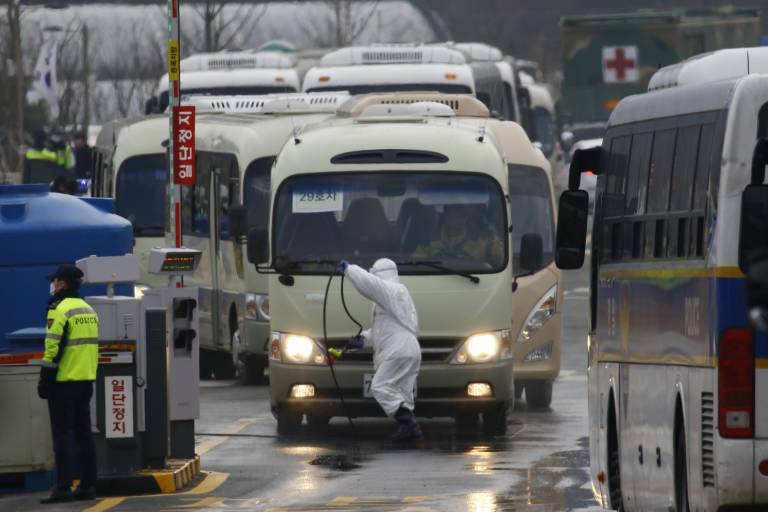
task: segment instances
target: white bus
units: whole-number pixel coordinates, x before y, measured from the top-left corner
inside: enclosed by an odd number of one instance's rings
[[[300,90],[300,82],[295,67],[295,61],[290,55],[277,52],[223,52],[193,55],[180,61],[181,73],[181,91],[181,96],[200,95],[222,96],[227,95],[257,95],[296,92]],[[168,77],[166,73],[161,79],[154,96],[147,101],[144,113],[164,112],[168,105]]]
[[[572,163],[570,189],[561,196],[556,256],[559,268],[577,268],[583,265],[588,201],[586,192],[577,190],[580,172],[595,171],[598,180],[591,249],[590,326],[587,342],[591,479],[598,499],[607,507],[622,510],[768,510],[768,339],[750,328],[745,279],[739,264],[740,242],[765,247],[766,200],[742,212],[742,196],[750,183],[764,183],[765,153],[755,152],[757,140],[764,147],[768,127],[768,48],[725,50],[699,56],[659,71],[650,83],[650,92],[623,99],[611,115],[602,147],[575,153]],[[743,236],[752,215],[763,230],[758,237]]]
[[[514,106],[506,94],[501,72],[493,63],[485,61],[470,61],[465,53],[446,44],[438,45],[379,45],[343,48],[326,54],[321,60],[319,65],[309,70],[304,77],[303,90],[308,91],[347,90],[352,94],[359,94],[404,91],[429,91],[445,93],[473,94],[501,117],[513,120]]]
[[[237,366],[242,382],[260,383],[266,362],[265,347],[269,331],[269,307],[265,280],[243,265],[239,244],[232,243],[228,227],[228,214],[232,207],[244,205],[248,226],[255,227],[268,218],[264,195],[269,189],[269,173],[273,159],[292,132],[305,124],[328,118],[349,95],[335,93],[319,95],[290,94],[286,95],[219,97],[190,97],[184,101],[197,107],[198,184],[184,188],[183,232],[185,245],[200,248],[205,254],[196,274],[188,279],[201,287],[201,372],[202,377],[232,378]],[[166,286],[166,280],[148,274],[146,267],[150,248],[166,244],[166,185],[168,177],[165,142],[168,138],[168,116],[154,115],[143,118],[108,123],[100,134],[95,148],[94,195],[116,198],[117,212],[133,222],[135,235],[134,253],[138,255],[142,272],[137,294],[143,286]]]
[[[403,105],[428,102],[448,105],[455,113],[454,121],[486,129],[493,133],[508,169],[509,188],[508,193],[513,226],[511,237],[513,269],[516,274],[524,273],[519,264],[523,234],[534,233],[542,237],[543,249],[541,267],[533,270],[531,274],[519,277],[511,312],[515,376],[515,391],[518,398],[525,392],[526,405],[531,409],[544,409],[550,406],[554,381],[560,373],[562,341],[562,320],[560,309],[563,299],[562,272],[554,265],[554,217],[555,207],[553,187],[548,163],[540,153],[532,157],[531,144],[517,123],[492,118],[488,109],[478,100],[467,95],[412,93],[373,94],[350,99],[339,110],[338,117],[357,117],[372,105]]]

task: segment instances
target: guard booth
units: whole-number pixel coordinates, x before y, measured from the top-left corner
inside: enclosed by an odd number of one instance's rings
[[[100,351],[99,368],[92,408],[92,422],[98,457],[100,481],[108,481],[110,477],[125,476],[146,468],[165,468],[168,458],[194,458],[194,420],[199,417],[199,393],[197,288],[165,288],[148,290],[142,299],[113,295],[115,283],[137,280],[139,274],[138,259],[133,255],[106,258],[90,257],[77,261],[87,284],[107,284],[107,295],[84,298],[98,314]],[[169,276],[169,282],[175,283],[178,277],[195,271],[201,252],[187,249],[152,249],[150,257],[150,272]]]

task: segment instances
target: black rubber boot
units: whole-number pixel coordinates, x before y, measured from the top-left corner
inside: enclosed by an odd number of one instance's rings
[[[73,494],[70,489],[59,489],[57,488],[52,491],[49,497],[40,500],[40,504],[49,504],[66,503],[73,502],[75,499]]]

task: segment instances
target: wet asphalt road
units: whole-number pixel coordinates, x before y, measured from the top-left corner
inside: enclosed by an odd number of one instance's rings
[[[458,437],[452,420],[428,420],[421,422],[428,439],[421,449],[399,449],[386,440],[394,426],[386,419],[356,420],[354,432],[343,418],[334,419],[326,433],[315,436],[307,430],[291,440],[278,439],[270,412],[267,387],[243,387],[230,382],[203,382],[201,418],[197,424],[198,448],[205,473],[184,494],[110,499],[88,504],[91,508],[74,505],[47,507],[36,505],[42,493],[0,497],[0,510],[87,510],[91,512],[116,511],[310,511],[359,510],[382,511],[455,511],[488,512],[506,510],[542,511],[597,510],[588,476],[588,458],[585,337],[587,304],[586,272],[567,273],[562,373],[556,384],[551,411],[528,411],[523,400],[516,407],[506,436],[486,439],[481,433]],[[318,456],[332,465],[310,465]]]

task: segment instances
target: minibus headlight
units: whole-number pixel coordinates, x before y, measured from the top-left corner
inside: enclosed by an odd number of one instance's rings
[[[327,362],[326,357],[322,350],[312,338],[302,335],[273,333],[270,349],[270,358],[284,363],[299,364],[325,365]]]
[[[529,313],[517,339],[518,342],[523,342],[530,341],[538,330],[543,327],[548,320],[553,317],[556,311],[557,291],[557,284],[546,292]]]
[[[270,313],[269,306],[270,308],[269,296],[265,294],[260,294],[248,293],[246,296],[245,310],[246,308],[246,318],[251,320],[268,321],[270,320],[269,311]]]
[[[470,336],[456,353],[451,362],[453,364],[465,364],[495,362],[501,359],[508,359],[512,357],[512,353],[509,341],[510,337],[509,330],[496,331],[484,333],[480,333]]]
[[[147,290],[149,290],[149,287],[142,285],[135,285],[134,288],[134,298],[137,299],[142,299],[144,296]]]

